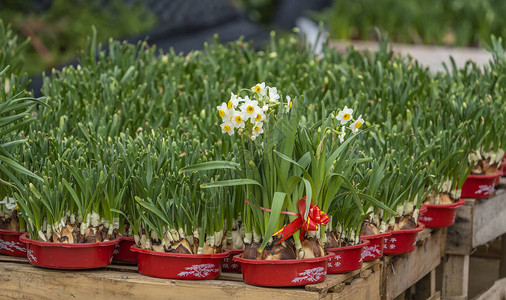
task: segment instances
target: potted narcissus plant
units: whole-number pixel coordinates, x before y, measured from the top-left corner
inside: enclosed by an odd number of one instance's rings
[[[227,189],[213,194],[200,188],[201,181],[211,181],[218,177],[226,180],[227,172],[204,174],[182,171],[183,167],[206,160],[208,153],[205,140],[200,141],[184,134],[172,136],[153,132],[142,137],[146,142],[145,147],[138,159],[138,165],[132,176],[135,203],[131,203],[137,211],[137,220],[130,214],[130,223],[134,228],[135,245],[130,248],[136,253],[139,272],[144,275],[162,278],[197,280],[217,278],[221,273],[221,264],[228,253],[222,249],[226,240],[225,227],[225,200],[229,197]]]
[[[372,159],[364,156],[358,152],[355,143],[365,121],[361,114],[355,120],[352,109],[345,106],[344,109],[333,112],[326,118],[311,127],[301,126],[296,140],[297,152],[295,161],[282,155],[281,157],[298,167],[302,173],[300,178],[308,181],[311,187],[313,204],[325,211],[329,212],[330,220],[329,224],[323,224],[314,231],[308,231],[306,241],[306,247],[321,247],[337,255],[330,260],[328,266],[328,273],[343,273],[358,269],[362,266],[362,249],[370,242],[361,240],[359,236],[360,225],[365,217],[362,201],[389,210],[387,206],[374,198],[358,191],[350,181],[355,175],[360,164],[364,164]]]
[[[467,158],[470,150],[465,138],[464,129],[468,122],[460,124],[456,130],[452,130],[440,128],[436,129],[436,136],[425,136],[421,139],[426,142],[426,148],[432,149],[427,156],[427,162],[430,168],[430,173],[432,176],[433,184],[428,187],[430,191],[422,206],[428,210],[420,212],[419,219],[425,226],[430,228],[451,226],[454,222],[457,208],[465,203],[461,198],[462,186],[470,171],[467,165]]]
[[[42,179],[31,172],[21,165],[12,154],[16,148],[27,142],[19,133],[30,123],[36,119],[33,114],[36,103],[46,105],[41,100],[30,97],[23,91],[17,91],[16,80],[20,80],[14,74],[10,78],[6,76],[9,66],[0,71],[0,253],[15,256],[26,257],[26,246],[18,240],[25,230],[25,223],[19,212],[18,207],[13,195],[17,191],[24,188],[22,181],[26,177],[38,182]],[[0,23],[1,30],[4,24]],[[0,52],[0,58],[4,54]]]
[[[384,179],[383,183],[377,188],[375,198],[390,208],[390,211],[382,210],[380,218],[374,217],[368,220],[367,227],[372,227],[372,222],[376,228],[379,224],[379,232],[391,232],[390,236],[384,238],[384,254],[390,255],[407,253],[413,251],[415,247],[416,236],[424,227],[423,223],[417,222],[419,212],[422,201],[426,198],[428,193],[426,186],[430,176],[428,167],[425,162],[425,158],[430,150],[420,146],[416,136],[407,137],[402,133],[397,132],[396,126],[390,127],[386,126],[377,132],[371,132],[372,139],[367,142],[367,148],[373,144],[377,147],[375,156],[384,157],[385,162]],[[368,230],[370,234],[376,232]]]
[[[122,198],[120,183],[113,179],[116,175],[117,161],[112,162],[100,157],[90,160],[91,152],[94,147],[83,141],[58,135],[51,137],[35,132],[30,135],[29,143],[21,155],[25,164],[43,178],[42,182],[27,183],[19,192],[13,194],[25,223],[27,232],[19,239],[27,244],[27,256],[30,263],[39,266],[60,269],[85,269],[102,267],[111,263],[115,245],[119,242],[117,216],[112,210],[120,208],[118,198]],[[110,185],[115,185],[114,192],[110,193]]]
[[[235,152],[235,172],[238,178],[204,183],[203,188],[219,188],[241,186],[246,203],[245,210],[241,217],[244,230],[244,252],[233,259],[241,263],[244,282],[264,286],[292,286],[325,281],[328,260],[334,254],[327,254],[321,246],[310,241],[305,233],[308,223],[312,229],[320,223],[328,223],[328,216],[312,202],[312,188],[310,182],[301,176],[302,170],[293,163],[301,109],[299,98],[281,97],[277,89],[261,83],[242,91],[237,95],[233,94],[229,102],[218,106],[218,112],[222,122],[220,126],[224,134],[230,134],[238,146]],[[211,168],[225,168],[230,166],[231,162],[225,161],[213,161],[184,168],[184,172],[207,170]],[[302,164],[307,165],[309,156],[306,156]]]
[[[471,127],[474,131],[468,132],[468,136],[473,142],[473,149],[468,157],[469,162],[470,174],[466,179],[462,187],[462,198],[487,198],[493,195],[495,186],[497,181],[502,175],[499,169],[505,154],[505,144],[504,123],[505,121],[504,114],[491,112],[487,113],[483,113],[483,117],[471,123]]]

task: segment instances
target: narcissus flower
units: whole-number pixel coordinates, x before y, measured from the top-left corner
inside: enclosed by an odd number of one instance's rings
[[[259,110],[256,115],[254,119],[255,122],[264,121],[266,118],[266,116],[263,109],[261,110]]]
[[[343,110],[339,112],[336,118],[341,122],[341,125],[345,125],[346,124],[353,118],[352,113],[353,115],[353,109],[347,108],[347,106],[345,106]]]
[[[227,107],[230,109],[235,108],[237,107],[239,103],[243,101],[244,100],[233,93],[231,93],[231,97],[227,104]]]
[[[248,96],[247,95],[244,99],[243,98],[244,102],[241,106],[240,109],[245,119],[248,119],[252,121],[256,118],[258,114],[262,111],[258,105],[258,101],[254,100],[250,100]]]
[[[260,134],[264,132],[263,125],[263,123],[261,122],[255,122],[255,123],[252,129],[252,140],[255,140]]]
[[[288,113],[292,107],[293,106],[293,102],[290,96],[287,95],[286,97],[287,105],[285,112],[287,112]]]
[[[226,122],[225,122],[220,125],[220,126],[222,130],[222,133],[228,133],[229,135],[233,135],[234,133],[234,127],[230,124]]]
[[[234,111],[232,116],[231,120],[235,128],[244,128],[245,126],[245,120],[247,120],[241,111]]]
[[[360,115],[358,119],[354,122],[351,124],[350,129],[351,129],[353,133],[357,133],[359,129],[363,124],[364,122],[364,118],[363,120],[362,115]]]
[[[280,97],[277,91],[277,88],[273,87],[269,87],[268,92],[268,101],[278,101]]]
[[[265,82],[263,82],[258,84],[257,84],[251,88],[251,90],[263,96],[265,96],[267,91],[266,89]]]
[[[16,208],[17,206],[15,202],[14,198],[6,197],[1,201],[0,200],[0,204],[4,204],[5,206],[8,210],[12,210]]]
[[[217,106],[217,108],[219,115],[222,119],[225,118],[225,117],[229,111],[229,109],[227,105],[228,104],[224,102],[219,106]]]

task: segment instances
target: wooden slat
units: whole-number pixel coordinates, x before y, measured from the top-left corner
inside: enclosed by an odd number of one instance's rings
[[[438,291],[434,293],[431,297],[427,298],[427,300],[440,300],[441,298],[441,293]]]
[[[473,211],[475,200],[473,199],[466,199],[466,203],[462,206],[457,208],[455,224],[447,228],[446,246],[445,253],[448,254],[452,254],[467,255],[471,252],[472,244],[471,237],[473,233]]]
[[[306,285],[305,289],[308,291],[312,291],[319,292],[325,291],[349,279],[358,275],[365,270],[366,270],[377,264],[381,262],[378,260],[370,262],[365,262],[360,270],[357,270],[350,272],[342,274],[327,274],[327,278],[324,282],[315,284]]]
[[[372,268],[367,270],[363,272],[362,276],[357,278],[351,278],[349,283],[346,283],[342,289],[333,293],[334,299],[344,300],[369,299],[380,299],[381,293],[380,289],[381,283],[381,269],[378,264],[376,267],[378,268]]]
[[[198,298],[217,299],[233,298],[248,299],[318,299],[318,293],[306,291],[301,288],[264,288],[252,286],[240,282],[220,280],[189,281],[179,280],[170,280],[147,277],[133,272],[120,272],[109,270],[75,271],[52,270],[39,268],[26,264],[2,262],[0,266],[0,298],[49,299],[104,299],[114,297],[125,299],[157,299],[161,298],[180,299],[194,299]]]
[[[469,255],[449,255],[446,261],[444,266],[443,279],[443,298],[446,299],[450,297],[467,297],[468,293],[469,264]]]
[[[398,296],[425,276],[439,265],[441,261],[441,243],[445,243],[444,239],[443,230],[438,229],[433,231],[430,237],[423,241],[421,246],[417,247],[413,252],[402,256],[396,256],[392,258],[388,257],[385,258],[384,280],[385,288],[385,299],[392,299]]]
[[[473,248],[491,241],[506,233],[506,211],[505,207],[506,201],[506,190],[500,188],[493,197],[481,200],[476,200],[474,210],[473,225],[472,246]]]

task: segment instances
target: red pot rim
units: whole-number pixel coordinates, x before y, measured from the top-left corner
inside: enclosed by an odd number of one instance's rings
[[[490,175],[471,175],[473,174],[468,175],[467,179],[485,180],[489,180],[495,178],[500,177],[502,176],[502,172],[497,172],[496,174]]]
[[[428,208],[427,210],[427,207],[423,206],[423,204],[422,204],[419,209],[419,213],[423,213],[427,212]]]
[[[265,265],[270,264],[283,265],[287,265],[300,264],[318,262],[325,261],[335,256],[335,253],[331,252],[328,252],[327,256],[313,258],[303,259],[278,260],[257,260],[247,259],[240,257],[240,254],[233,256],[233,260],[236,261],[243,263],[250,264],[255,264],[259,265],[260,264]]]
[[[326,248],[328,252],[329,251],[332,252],[346,250],[351,250],[355,249],[362,248],[368,245],[371,242],[368,240],[362,240],[361,239],[362,243],[355,245],[339,247],[331,248]]]
[[[450,204],[421,204],[427,208],[453,208],[464,205],[465,204],[465,200],[462,198],[461,197],[458,201]]]
[[[68,243],[70,244],[63,243],[59,243],[39,241],[30,239],[27,236],[28,233],[25,233],[19,237],[20,241],[25,243],[43,247],[49,247],[72,248],[86,248],[102,246],[110,246],[118,243],[121,239],[121,237],[116,237],[116,239],[104,242],[88,243]]]
[[[228,257],[229,253],[226,248],[225,250],[224,248],[224,252],[215,254],[182,254],[178,253],[162,252],[157,252],[155,251],[138,248],[137,245],[132,245],[130,248],[131,251],[139,253],[146,254],[154,256],[170,257],[181,258],[197,258],[195,257],[202,258],[223,258]]]
[[[0,234],[7,235],[17,235],[19,236],[26,232],[23,232],[13,231],[0,229]]]
[[[360,236],[361,239],[366,240],[379,238],[384,237],[390,236],[391,234],[391,232],[383,232],[385,233],[381,233],[374,235],[370,235]]]
[[[406,230],[402,230],[390,231],[392,236],[393,235],[400,234],[413,233],[422,231],[425,227],[425,224],[420,222],[418,222],[418,226],[415,228]]]

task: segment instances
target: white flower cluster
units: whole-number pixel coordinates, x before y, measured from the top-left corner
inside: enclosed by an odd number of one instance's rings
[[[248,95],[243,98],[231,92],[231,98],[227,103],[223,102],[221,105],[217,106],[218,112],[223,122],[220,126],[223,132],[232,135],[239,129],[243,129],[249,132],[251,129],[251,139],[255,140],[258,136],[264,132],[264,121],[267,119],[269,107],[275,105],[279,104],[280,96],[277,91],[277,88],[267,86],[262,82],[254,86],[250,89],[253,94],[251,100]],[[290,97],[286,95],[286,112],[289,112],[292,106],[292,101]]]
[[[336,117],[336,118],[340,123],[341,126],[342,124],[341,131],[339,137],[341,143],[344,142],[344,138],[346,135],[345,128],[347,128],[343,125],[346,125],[349,121],[353,121],[349,128],[350,130],[351,128],[352,133],[356,134],[365,121],[364,120],[361,115],[355,120],[353,120],[353,109],[349,108],[346,105],[343,110],[339,111]]]

